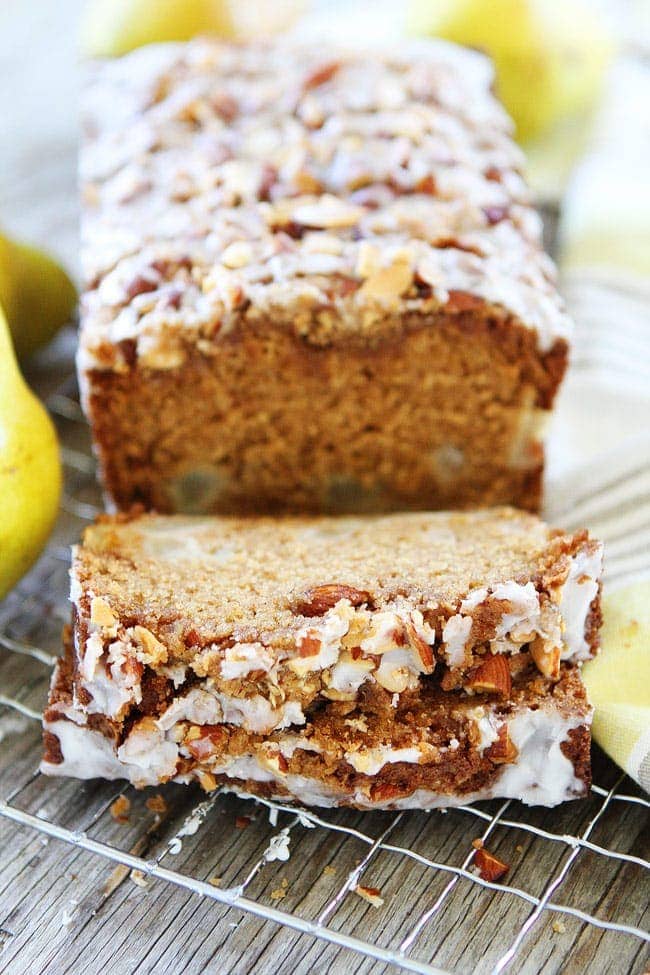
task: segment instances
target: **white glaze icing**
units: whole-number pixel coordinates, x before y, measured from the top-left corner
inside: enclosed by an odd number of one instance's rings
[[[517,761],[502,767],[491,785],[480,791],[461,796],[435,794],[421,789],[398,801],[374,802],[360,788],[352,793],[333,790],[316,779],[281,772],[276,762],[262,750],[258,755],[243,755],[210,766],[213,772],[235,778],[266,782],[278,782],[299,801],[307,805],[334,806],[348,801],[367,809],[396,808],[444,808],[496,797],[519,799],[526,804],[550,806],[584,794],[584,783],[576,777],[572,763],[562,753],[561,747],[573,729],[591,724],[591,715],[564,715],[548,706],[535,710],[523,709],[508,719],[509,737],[518,749]],[[44,726],[60,740],[63,762],[59,765],[42,762],[42,772],[54,775],[72,775],[82,778],[126,778],[137,785],[155,784],[162,778],[172,775],[178,753],[177,747],[161,731],[146,724],[144,731],[137,728],[116,754],[112,744],[98,733],[68,721],[55,721]],[[394,749],[387,746],[385,752],[382,748],[366,750],[366,763],[371,777],[387,762],[420,761],[421,753],[416,749]],[[286,750],[292,754],[299,746],[300,736],[291,736]],[[178,777],[178,781],[188,781],[194,776],[190,773]],[[351,752],[348,761],[363,763],[364,757],[353,759]],[[453,749],[454,738],[448,746]]]
[[[573,557],[568,577],[562,588],[560,600],[560,610],[565,626],[562,659],[574,658],[581,660],[589,657],[591,650],[585,638],[585,623],[589,613],[590,605],[598,591],[599,580],[602,573],[603,547],[600,543],[593,547],[593,551],[584,548]]]
[[[504,600],[509,602],[511,607],[496,624],[494,637],[490,642],[491,652],[516,653],[531,633],[538,634],[551,646],[560,644],[562,660],[582,660],[590,656],[591,650],[585,638],[585,628],[590,605],[598,590],[598,584],[602,571],[602,545],[590,543],[571,557],[568,576],[559,589],[557,602],[547,602],[543,605],[532,581],[523,585],[511,580],[500,583],[491,588],[481,587],[470,592],[461,603],[459,612],[447,620],[442,633],[444,655],[450,667],[462,666],[472,623],[472,614],[481,604],[490,600]]]
[[[472,626],[472,617],[456,614],[447,620],[443,629],[442,636],[444,644],[444,652],[447,663],[452,668],[460,667],[464,662],[466,645]]]
[[[226,648],[220,670],[221,677],[226,680],[233,680],[240,679],[248,675],[251,671],[258,670],[268,673],[274,667],[275,659],[273,654],[259,642],[253,643],[238,643],[231,647]]]
[[[345,752],[345,760],[358,772],[371,776],[375,775],[387,764],[393,764],[402,762],[419,764],[423,754],[418,748],[412,747],[395,749],[386,745],[373,748],[367,748],[357,751]]]

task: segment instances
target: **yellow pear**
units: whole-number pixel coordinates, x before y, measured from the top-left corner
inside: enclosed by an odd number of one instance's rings
[[[19,369],[5,316],[0,311],[0,600],[24,574],[40,554],[56,519],[61,488],[61,470],[58,444],[55,429],[44,407],[28,387]]]
[[[519,141],[526,142],[544,133],[561,119],[586,112],[596,101],[604,74],[612,53],[612,45],[593,9],[579,0],[441,0],[411,0],[407,25],[412,33],[436,35],[457,43],[485,50],[494,60],[497,78],[497,93],[514,119]]]
[[[7,318],[18,359],[23,359],[51,340],[61,326],[70,320],[77,298],[75,287],[63,268],[48,254],[32,246],[12,240],[0,233],[0,304]]]
[[[244,3],[239,0],[91,0],[86,9],[81,28],[81,50],[86,57],[108,57],[119,56],[145,44],[170,41],[184,41],[201,34],[212,34],[225,39],[231,39],[273,33],[288,27],[304,6],[303,0],[250,0]]]

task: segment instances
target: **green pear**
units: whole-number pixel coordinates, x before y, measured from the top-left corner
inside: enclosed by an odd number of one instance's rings
[[[525,143],[545,133],[559,120],[587,112],[597,100],[605,70],[611,58],[612,45],[593,10],[580,0],[436,0],[411,0],[407,27],[415,34],[433,34],[460,44],[485,50],[496,64],[497,93],[516,123],[517,138]]]
[[[0,599],[16,584],[37,558],[49,537],[57,515],[62,479],[58,444],[55,429],[44,407],[27,385],[19,369],[5,316],[0,313]]]
[[[14,241],[0,233],[0,304],[7,318],[15,349],[19,359],[24,359],[49,341],[64,324],[70,320],[77,300],[76,288],[61,266],[45,252],[26,244]]]

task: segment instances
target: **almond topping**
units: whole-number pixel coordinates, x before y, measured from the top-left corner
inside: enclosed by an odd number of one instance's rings
[[[341,228],[355,226],[364,215],[365,210],[361,207],[346,203],[337,197],[327,195],[323,195],[313,202],[302,203],[293,210],[291,217],[294,222],[306,227],[323,228]]]
[[[449,310],[463,312],[461,311],[472,310],[483,307],[485,303],[484,300],[470,293],[453,289],[448,291],[448,299],[446,306]]]
[[[223,252],[221,256],[221,263],[230,269],[238,269],[250,264],[253,258],[253,252],[249,243],[245,241],[237,241],[230,244]]]
[[[110,805],[110,812],[113,819],[120,824],[125,825],[129,823],[130,801],[126,796],[121,795]]]
[[[106,629],[111,629],[115,627],[118,622],[109,605],[102,597],[95,597],[91,600],[90,613],[90,619],[91,623]]]
[[[359,295],[376,301],[394,301],[404,294],[410,287],[413,281],[413,272],[410,262],[406,260],[399,260],[387,267],[378,270],[370,275],[364,282],[358,292]]]
[[[321,646],[321,642],[315,635],[308,635],[302,638],[298,646],[299,657],[308,657],[316,655],[320,652]]]
[[[479,872],[481,879],[491,882],[497,882],[505,876],[509,869],[509,865],[504,863],[488,851],[482,847],[476,850],[473,861]]]
[[[421,662],[424,673],[432,673],[434,669],[434,659],[432,647],[418,634],[412,622],[407,620],[405,625],[411,647],[415,650]]]
[[[142,645],[146,655],[146,662],[152,665],[165,664],[168,656],[166,647],[146,628],[140,625],[136,625],[133,629],[134,638]]]
[[[315,88],[329,81],[339,69],[341,63],[337,61],[330,61],[323,64],[309,73],[306,77],[303,83],[303,88],[306,90]]]
[[[213,774],[206,771],[200,770],[196,773],[201,786],[205,792],[213,792],[217,787],[217,781]]]
[[[340,600],[347,599],[354,608],[370,601],[370,594],[366,591],[362,591],[344,584],[333,583],[315,587],[307,591],[304,596],[296,605],[296,610],[299,614],[309,617],[321,616],[328,610],[334,607]]]
[[[167,811],[167,805],[162,795],[158,793],[152,797],[148,798],[145,803],[148,810],[158,815],[164,815]]]
[[[494,764],[508,764],[516,761],[518,754],[518,750],[509,737],[508,728],[507,724],[502,724],[497,731],[497,740],[493,742],[485,752],[485,756],[489,758]]]
[[[508,663],[502,654],[488,655],[488,658],[470,673],[465,685],[472,690],[487,693],[496,693],[507,698],[511,692],[512,684],[510,671]]]
[[[384,903],[380,889],[358,885],[354,889],[355,893],[372,905],[372,906],[377,908],[382,906]]]
[[[368,278],[378,270],[380,256],[378,248],[374,245],[367,241],[361,241],[359,245],[355,270],[356,276],[363,279]]]
[[[552,680],[558,680],[560,675],[561,649],[557,646],[548,646],[543,637],[538,636],[530,645],[531,656],[542,675]]]

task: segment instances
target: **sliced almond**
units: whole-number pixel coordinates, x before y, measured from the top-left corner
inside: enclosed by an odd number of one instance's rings
[[[382,906],[385,902],[381,896],[381,891],[377,888],[358,885],[354,889],[355,893],[372,905],[372,906],[377,908]]]
[[[364,279],[368,278],[379,270],[380,253],[377,247],[366,240],[360,242],[357,254],[357,260],[355,268],[355,273],[357,277]]]
[[[296,611],[302,615],[309,617],[322,616],[327,610],[331,609],[340,601],[344,599],[348,600],[352,606],[356,607],[369,602],[371,598],[369,593],[341,583],[333,583],[314,587],[306,592],[296,605]]]
[[[433,672],[435,666],[435,662],[432,648],[420,635],[411,621],[407,620],[405,626],[410,645],[417,655],[420,661],[423,672],[429,674]]]
[[[447,310],[462,312],[462,311],[473,310],[484,307],[486,301],[478,296],[464,291],[451,289],[448,293],[448,299],[446,303]]]
[[[305,78],[303,82],[303,88],[306,90],[315,88],[329,81],[337,72],[341,65],[341,61],[327,61],[311,71]]]
[[[100,597],[93,597],[91,601],[90,610],[90,619],[91,623],[105,629],[109,630],[115,628],[118,623],[118,619],[113,613],[107,601]]]
[[[200,769],[197,773],[198,781],[205,792],[213,792],[217,787],[217,779],[210,773]]]
[[[504,723],[497,730],[497,738],[484,753],[494,764],[508,764],[516,761],[518,754],[518,750],[509,737],[508,726]]]
[[[319,638],[311,632],[310,632],[300,640],[297,646],[299,657],[309,657],[317,655],[321,649],[321,642]]]
[[[322,191],[323,187],[319,180],[311,173],[307,170],[301,169],[294,175],[293,180],[299,193],[305,195],[317,195]]]
[[[489,693],[496,693],[506,698],[511,694],[512,685],[511,676],[508,663],[503,654],[490,654],[480,665],[470,672],[465,683],[467,687],[476,692]]]
[[[128,824],[131,804],[129,799],[125,796],[121,795],[110,805],[110,814],[115,821],[123,825]]]
[[[323,228],[342,228],[355,226],[365,214],[364,208],[343,201],[336,197],[325,194],[313,202],[308,202],[298,205],[292,212],[291,217],[294,222],[306,227]]]
[[[251,263],[253,259],[253,252],[250,244],[245,241],[236,241],[226,247],[221,256],[221,263],[226,267],[230,269],[239,269]]]
[[[560,647],[555,645],[549,646],[543,637],[538,636],[530,645],[531,656],[542,675],[552,680],[558,680],[560,675],[561,651]]]
[[[473,860],[474,866],[478,868],[479,874],[482,879],[491,882],[497,882],[505,876],[509,869],[509,865],[501,861],[483,847],[476,850]]]
[[[167,648],[146,628],[140,625],[133,626],[133,635],[137,642],[143,647],[144,653],[141,659],[148,664],[152,666],[156,666],[166,663],[168,658]]]
[[[361,297],[375,301],[386,302],[395,301],[405,293],[411,287],[413,280],[413,271],[410,261],[404,260],[398,260],[392,264],[373,273],[365,280],[358,293]]]

